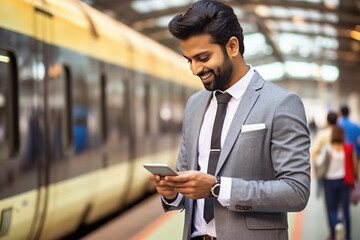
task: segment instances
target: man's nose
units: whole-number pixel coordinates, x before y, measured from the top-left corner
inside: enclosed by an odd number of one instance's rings
[[[196,61],[192,61],[190,65],[191,70],[193,74],[193,75],[197,75],[201,73],[202,71],[203,73],[203,69],[204,69],[201,63]]]

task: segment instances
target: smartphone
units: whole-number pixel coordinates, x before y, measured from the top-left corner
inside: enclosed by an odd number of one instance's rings
[[[149,171],[154,174],[162,176],[171,176],[178,175],[176,171],[166,164],[160,163],[145,163],[143,166]]]

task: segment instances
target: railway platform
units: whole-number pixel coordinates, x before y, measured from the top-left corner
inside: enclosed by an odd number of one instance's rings
[[[130,209],[120,216],[99,229],[85,236],[82,240],[116,240],[120,239],[127,240],[181,240],[184,214],[178,211],[164,213],[161,206],[159,195],[155,194],[154,195]],[[307,206],[304,211],[295,213],[288,213],[289,231],[289,240],[326,240],[329,234],[323,196],[316,196],[316,180],[313,180],[311,186],[311,195]],[[360,202],[356,205],[351,205],[352,233],[351,235],[353,240],[360,239]]]

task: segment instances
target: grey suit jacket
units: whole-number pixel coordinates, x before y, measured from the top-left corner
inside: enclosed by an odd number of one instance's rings
[[[230,206],[224,208],[216,199],[214,209],[217,239],[224,240],[242,239],[251,240],[271,240],[288,239],[288,233],[287,212],[299,211],[305,208],[310,194],[310,171],[309,152],[310,142],[305,113],[301,99],[295,94],[269,82],[264,81],[256,71],[239,105],[231,124],[222,149],[216,171],[216,175],[232,178]],[[178,171],[184,171],[193,169],[197,170],[198,144],[200,130],[204,115],[212,95],[210,91],[202,90],[191,96],[186,106],[183,125],[183,133],[177,163]],[[185,218],[183,239],[190,239],[193,212],[194,200],[184,197],[181,205],[176,208],[163,204],[165,210],[185,208]],[[257,124],[265,123],[266,129],[242,132],[242,126],[246,124]]]

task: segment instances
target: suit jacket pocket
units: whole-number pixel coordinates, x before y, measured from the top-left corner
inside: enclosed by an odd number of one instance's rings
[[[264,135],[266,133],[267,129],[268,128],[264,128],[264,129],[255,130],[251,131],[241,132],[240,131],[239,138],[244,137],[251,137],[255,136]]]
[[[267,229],[287,229],[288,227],[287,218],[287,214],[285,213],[247,213],[245,218],[246,224],[246,226],[250,229],[254,230]]]

